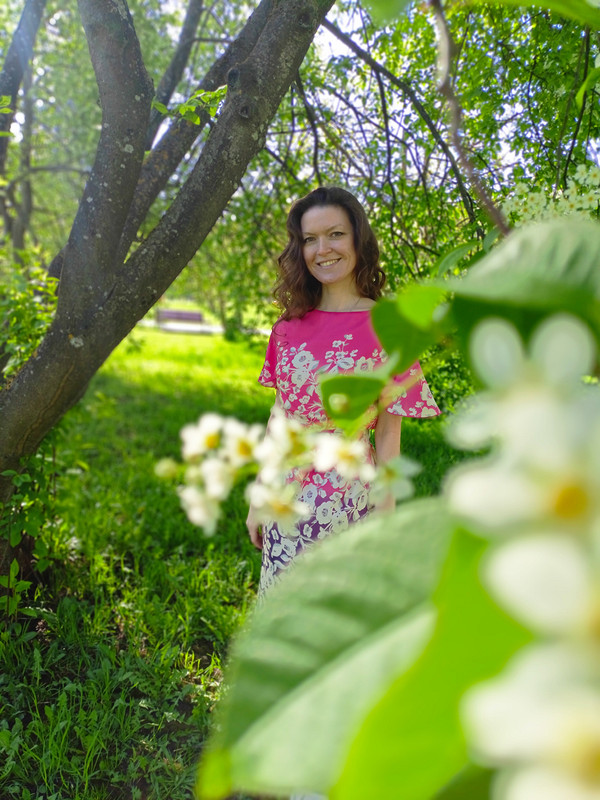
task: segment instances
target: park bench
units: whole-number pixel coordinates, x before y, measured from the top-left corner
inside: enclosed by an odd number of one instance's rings
[[[178,309],[157,308],[156,313],[156,320],[159,325],[166,322],[201,323],[205,321],[202,313],[198,311]]]

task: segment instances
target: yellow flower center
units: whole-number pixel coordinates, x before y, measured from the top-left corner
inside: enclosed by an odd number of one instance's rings
[[[241,439],[238,443],[238,452],[240,456],[246,458],[250,458],[252,454],[252,448],[248,441]]]
[[[590,502],[589,494],[585,488],[578,484],[565,484],[559,487],[553,499],[553,512],[559,518],[567,520],[576,519],[586,514],[589,508]]]
[[[578,736],[576,735],[571,741],[566,754],[566,766],[570,767],[585,781],[597,785],[600,780],[600,742],[597,737],[589,732],[583,732]]]
[[[219,446],[220,440],[220,432],[214,432],[206,435],[205,442],[206,448],[210,450],[215,449]]]

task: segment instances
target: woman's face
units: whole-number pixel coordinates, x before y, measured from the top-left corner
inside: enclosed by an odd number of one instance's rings
[[[304,258],[309,272],[324,286],[346,287],[354,290],[354,272],[357,261],[352,226],[347,212],[341,206],[315,206],[306,211],[301,218],[301,226]]]

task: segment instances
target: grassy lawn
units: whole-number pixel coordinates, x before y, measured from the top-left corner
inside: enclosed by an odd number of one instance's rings
[[[60,800],[148,799],[175,800],[191,797],[195,766],[216,699],[228,640],[240,624],[254,596],[261,560],[245,534],[243,490],[233,492],[214,539],[208,539],[187,521],[170,486],[153,476],[153,466],[160,457],[179,455],[179,428],[208,410],[235,415],[248,422],[265,422],[274,396],[255,382],[264,356],[264,339],[228,342],[219,337],[181,336],[140,328],[113,355],[93,381],[85,397],[62,424],[57,442],[54,522],[45,533],[54,562],[37,587],[30,621],[17,623],[0,637],[0,704],[0,796],[4,798]],[[417,483],[417,494],[437,492],[442,475],[456,456],[442,440],[440,421],[407,421],[403,431],[403,452],[425,465]]]

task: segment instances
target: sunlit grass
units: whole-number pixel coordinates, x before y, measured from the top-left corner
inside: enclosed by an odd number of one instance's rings
[[[195,766],[219,691],[220,671],[229,639],[239,627],[255,594],[261,557],[248,540],[245,528],[246,509],[241,486],[230,497],[215,536],[209,540],[186,520],[172,486],[157,479],[152,469],[159,458],[179,455],[181,427],[207,411],[236,416],[247,422],[266,422],[274,394],[256,383],[265,350],[265,339],[229,342],[218,336],[187,336],[139,328],[109,359],[61,427],[56,456],[56,521],[45,533],[54,562],[37,591],[34,626],[16,627],[0,639],[0,749],[6,762],[0,775],[0,796],[8,798],[48,798],[81,800],[190,798]],[[403,430],[403,451],[425,465],[416,485],[419,495],[436,491],[453,453],[442,441],[439,421],[406,421]]]

